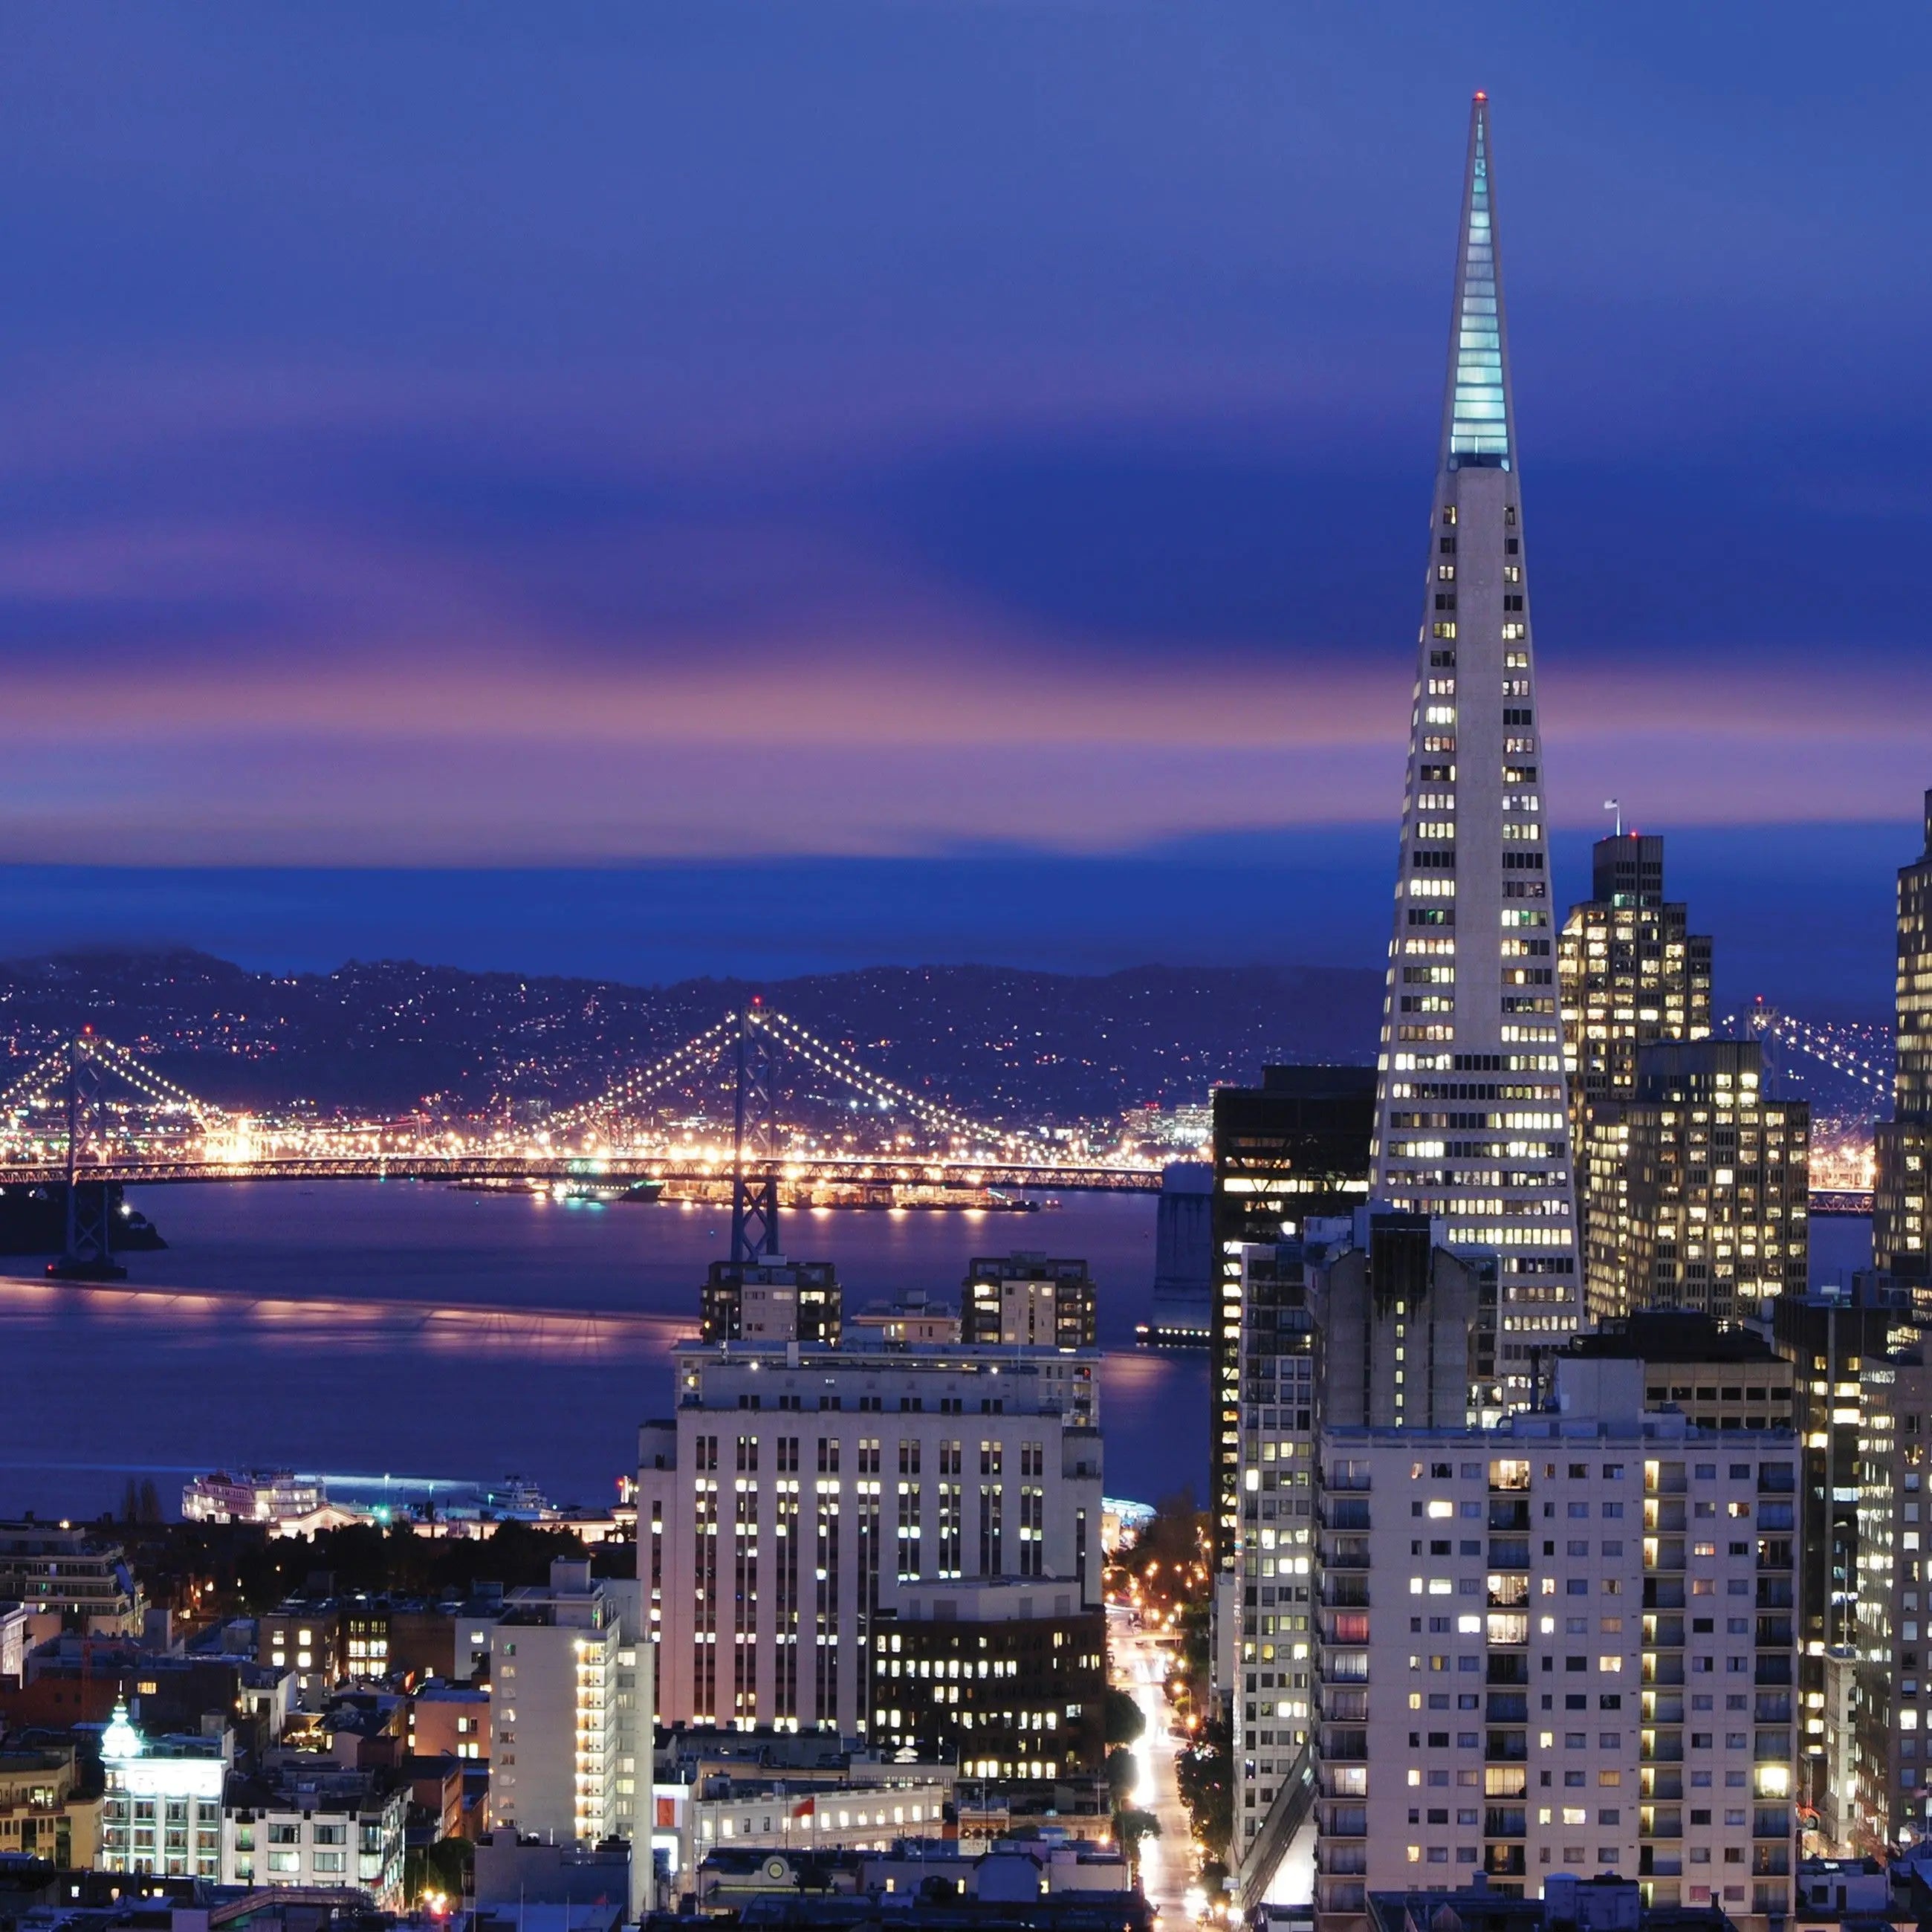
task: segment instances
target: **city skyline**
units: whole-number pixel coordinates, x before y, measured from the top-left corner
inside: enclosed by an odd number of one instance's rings
[[[20,724],[0,856],[29,866],[123,862],[136,875],[21,872],[7,946],[160,935],[304,964],[356,894],[328,868],[403,866],[357,910],[370,950],[511,964],[508,923],[415,866],[538,866],[571,910],[541,944],[602,968],[586,862],[673,867],[613,874],[629,945],[691,968],[710,938],[738,970],[770,935],[706,931],[703,910],[747,868],[796,872],[791,899],[829,912],[770,964],[962,955],[989,905],[1021,908],[1015,954],[1071,965],[1150,957],[1202,870],[1336,905],[1214,946],[1360,958],[1373,906],[1348,886],[1395,803],[1406,593],[1444,250],[1430,155],[1467,86],[1488,83],[1534,166],[1514,207],[1539,345],[1518,373],[1534,408],[1553,826],[1575,844],[1615,794],[1648,827],[1704,836],[1720,874],[1769,836],[1825,891],[1869,878],[1880,932],[1888,845],[1923,787],[1916,583],[1918,267],[1895,247],[1917,170],[1890,94],[1923,26],[1883,22],[1893,60],[1816,47],[1775,10],[1748,40],[1640,12],[1615,49],[1586,26],[1292,23],[1238,8],[1196,38],[1149,15],[1117,37],[1076,14],[816,15],[765,38],[698,26],[661,42],[602,24],[539,44],[487,12],[460,45],[430,27],[379,29],[392,94],[320,38],[261,20],[132,24],[103,48],[58,24],[21,32],[14,238],[23,290],[0,329],[15,535],[0,567],[6,658]],[[937,905],[904,932],[903,879],[929,866]],[[806,99],[836,99],[840,133],[811,140]],[[1802,112],[1814,165],[1772,165]],[[802,733],[824,752],[800,787],[784,749]],[[1108,908],[1125,879],[1150,909],[1138,926]],[[734,750],[744,769],[722,792],[703,776]],[[1665,454],[1636,464],[1634,422]]]

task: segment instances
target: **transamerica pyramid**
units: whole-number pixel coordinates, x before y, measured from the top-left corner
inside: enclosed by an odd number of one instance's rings
[[[1533,1394],[1538,1355],[1564,1340],[1581,1321],[1576,1210],[1564,1082],[1545,808],[1548,792],[1535,691],[1526,553],[1496,222],[1488,101],[1480,92],[1472,103],[1441,443],[1432,514],[1393,932],[1381,1042],[1371,1191],[1394,1207],[1441,1218],[1450,1246],[1491,1250],[1497,1257],[1496,1298],[1472,1348],[1472,1407],[1484,1415],[1522,1406]]]

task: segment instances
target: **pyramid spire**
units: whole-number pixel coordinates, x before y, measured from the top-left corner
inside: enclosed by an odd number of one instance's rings
[[[1451,326],[1449,376],[1446,388],[1442,439],[1442,467],[1455,468],[1472,464],[1510,468],[1514,442],[1505,320],[1497,246],[1487,95],[1479,91],[1472,98]]]
[[[1446,1245],[1494,1256],[1498,1286],[1472,1350],[1472,1407],[1486,1417],[1534,1400],[1536,1360],[1580,1324],[1580,1278],[1544,809],[1547,788],[1532,644],[1527,560],[1496,237],[1493,152],[1487,96],[1478,93],[1471,110],[1441,452],[1432,511],[1400,864],[1380,1056],[1372,1187],[1376,1198],[1438,1221]]]

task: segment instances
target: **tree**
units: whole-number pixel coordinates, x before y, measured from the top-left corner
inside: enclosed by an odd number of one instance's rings
[[[1116,1836],[1132,1870],[1138,1874],[1141,1843],[1147,1838],[1159,1838],[1162,1834],[1158,1820],[1150,1812],[1136,1808],[1124,1807],[1117,1810],[1115,1820]]]
[[[1192,1748],[1177,1755],[1177,1780],[1182,1802],[1188,1810],[1195,1837],[1204,1847],[1217,1854],[1226,1853],[1232,1838],[1234,1819],[1231,1720],[1210,1723]]]
[[[1138,1768],[1134,1754],[1124,1747],[1117,1747],[1108,1752],[1104,1767],[1112,1798],[1117,1807],[1124,1804],[1138,1784]]]
[[[1138,1703],[1130,1692],[1115,1686],[1107,1690],[1105,1708],[1105,1742],[1108,1745],[1130,1745],[1137,1742],[1145,1732],[1145,1719]]]

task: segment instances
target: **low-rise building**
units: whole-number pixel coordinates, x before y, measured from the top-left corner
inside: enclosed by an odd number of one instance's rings
[[[98,1853],[102,1801],[99,1796],[82,1796],[71,1746],[13,1748],[0,1744],[0,1858],[18,1857],[51,1862],[64,1870],[84,1870],[93,1867]]]
[[[355,1888],[368,1892],[381,1910],[394,1911],[403,1902],[405,1834],[411,1784],[399,1768],[345,1771],[308,1753],[275,1754],[260,1776],[229,1778],[223,1817],[223,1882],[260,1888]]]
[[[31,1612],[53,1612],[88,1634],[103,1636],[139,1635],[147,1607],[142,1591],[128,1564],[123,1545],[94,1526],[27,1520],[0,1522],[0,1603],[17,1601]]]
[[[470,1684],[454,1684],[431,1678],[410,1695],[409,1717],[410,1748],[416,1754],[428,1756],[447,1755],[467,1761],[488,1761],[492,1756],[491,1692],[488,1689]]]
[[[103,1870],[214,1881],[224,1877],[224,1793],[232,1760],[232,1735],[218,1723],[201,1735],[146,1736],[134,1723],[124,1704],[118,1706],[101,1738],[100,1752],[104,1781],[98,1860]]]

